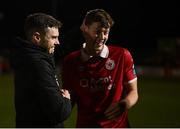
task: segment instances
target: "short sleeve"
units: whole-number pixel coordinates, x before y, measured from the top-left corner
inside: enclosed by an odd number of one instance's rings
[[[125,70],[124,75],[124,82],[126,83],[130,83],[135,80],[137,79],[137,77],[136,73],[133,59],[131,53],[126,49],[124,49],[124,72]]]

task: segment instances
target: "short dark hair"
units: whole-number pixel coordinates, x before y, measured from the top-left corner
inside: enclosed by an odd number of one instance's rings
[[[52,16],[44,13],[35,13],[28,15],[26,19],[25,18],[24,30],[27,38],[28,38],[32,35],[34,31],[43,32],[45,33],[45,29],[49,27],[52,27],[61,28],[62,24],[61,22],[56,19]]]
[[[100,9],[94,9],[89,11],[88,11],[85,17],[85,25],[90,25],[94,22],[100,22],[102,26],[106,28],[111,27],[114,25],[114,21],[110,15],[110,14],[105,11],[106,10]]]

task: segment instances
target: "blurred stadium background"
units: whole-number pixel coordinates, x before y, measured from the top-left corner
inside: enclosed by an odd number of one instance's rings
[[[32,12],[44,12],[52,15],[62,21],[63,25],[60,38],[61,45],[56,48],[55,59],[58,67],[60,65],[61,61],[65,55],[72,51],[80,48],[83,39],[79,30],[79,27],[86,12],[90,9],[99,8],[103,8],[109,12],[115,20],[115,24],[111,31],[108,44],[111,44],[125,47],[130,50],[134,58],[136,70],[138,75],[139,100],[136,106],[129,111],[130,122],[133,128],[138,128],[142,127],[144,128],[148,127],[152,128],[157,127],[167,128],[176,127],[180,127],[180,100],[179,102],[180,94],[179,95],[180,87],[180,26],[179,15],[180,8],[177,0],[158,1],[152,0],[151,1],[141,0],[112,1],[106,0],[91,0],[91,2],[81,1],[80,2],[67,0],[49,0],[45,1],[39,0],[27,0],[23,2],[16,0],[12,1],[6,0],[7,1],[2,0],[0,3],[0,128],[9,128],[14,127],[15,123],[14,96],[13,71],[10,65],[11,50],[10,50],[13,39],[18,35],[23,35],[23,25],[25,17]],[[71,116],[65,123],[66,127],[75,127],[76,113],[76,108],[74,109]]]

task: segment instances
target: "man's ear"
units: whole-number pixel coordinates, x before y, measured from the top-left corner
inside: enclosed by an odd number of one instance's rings
[[[85,20],[83,20],[82,25],[81,23],[80,30],[83,31],[84,29],[85,22],[84,24]]]
[[[41,39],[40,34],[39,32],[35,32],[32,37],[32,42],[38,45],[39,45]]]
[[[80,27],[80,30],[83,32],[87,31],[87,25],[85,25],[85,19],[84,19]]]

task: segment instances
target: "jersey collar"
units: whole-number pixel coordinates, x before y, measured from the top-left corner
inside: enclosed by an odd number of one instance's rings
[[[86,61],[93,57],[93,56],[87,54],[84,50],[84,49],[86,45],[86,43],[84,43],[82,48],[81,51],[81,56],[83,61]],[[109,50],[107,46],[108,45],[104,45],[103,49],[100,53],[99,56],[103,58],[107,58],[109,54]]]

